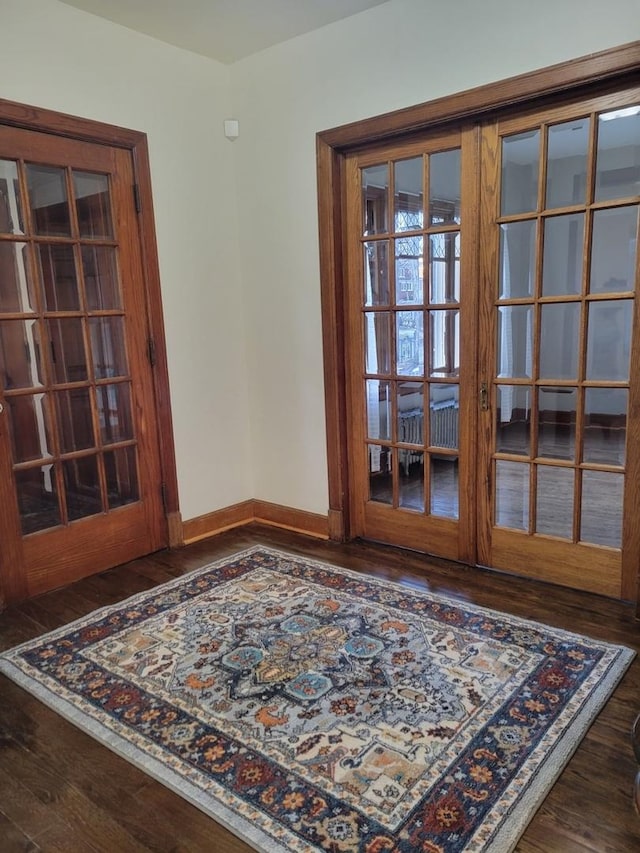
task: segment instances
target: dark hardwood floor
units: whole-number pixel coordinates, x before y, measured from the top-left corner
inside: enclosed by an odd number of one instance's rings
[[[205,851],[213,853],[247,853],[249,848],[194,807],[74,727],[10,681],[0,675],[0,852],[43,851],[126,853],[133,851]],[[624,643],[640,652],[640,626],[630,605],[510,576],[461,566],[382,546],[357,543],[342,546],[252,524],[176,551],[157,553],[45,595],[0,614],[0,648],[4,649],[61,625],[106,604],[117,601],[255,543],[263,543],[430,590],[609,641]],[[640,818],[633,809],[633,782],[637,770],[629,734],[640,707],[640,660],[636,658],[525,832],[516,849],[521,853],[634,853],[640,849]]]

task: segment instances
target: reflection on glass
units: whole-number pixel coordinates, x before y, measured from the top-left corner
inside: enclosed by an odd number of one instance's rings
[[[620,388],[587,388],[585,393],[583,432],[583,461],[624,466],[625,462],[625,454],[628,402],[628,390]]]
[[[430,221],[431,225],[460,223],[460,210],[461,184],[460,180],[461,168],[461,155],[460,148],[434,154],[429,157],[429,187],[430,191],[429,207]]]
[[[422,311],[401,311],[396,313],[396,346],[397,350],[396,371],[398,375],[420,376],[424,375],[424,316]]]
[[[104,454],[104,463],[106,479],[107,495],[109,510],[137,501],[139,498],[135,446],[122,447]]]
[[[586,542],[620,548],[622,536],[624,474],[584,470],[582,474],[582,494],[580,539]]]
[[[73,521],[102,512],[102,503],[100,491],[97,456],[93,455],[64,461],[62,465],[64,478],[68,520]]]
[[[364,235],[370,235],[388,232],[388,203],[389,171],[387,163],[382,165],[369,167],[362,170],[362,193],[364,217],[363,228]]]
[[[531,388],[527,386],[511,385],[498,385],[497,390],[496,433],[496,451],[521,455],[529,455],[530,451],[531,405]]]
[[[116,259],[116,249],[112,247],[86,246],[82,247],[82,258],[87,306],[89,310],[121,309],[121,302]]]
[[[455,377],[459,376],[460,356],[459,310],[431,310],[430,315],[430,375],[434,377]]]
[[[15,161],[5,160],[0,159],[0,233],[7,234],[24,234],[24,229],[20,199],[20,192],[17,165]]]
[[[127,440],[134,438],[131,411],[130,387],[128,383],[97,386],[96,392],[101,438],[103,445]]]
[[[99,379],[123,376],[128,374],[125,348],[124,327],[124,317],[118,317],[89,318],[89,326],[93,363],[94,376]]]
[[[532,350],[532,308],[528,305],[516,305],[498,307],[497,364],[497,373],[500,378],[530,378],[531,372]]]
[[[554,388],[541,386],[538,390],[538,456],[556,459],[573,460],[575,456],[575,440],[577,389],[566,387]]]
[[[15,471],[15,477],[16,489],[22,532],[25,535],[56,526],[61,523],[54,469],[53,464],[47,464],[38,467]]]
[[[501,215],[510,215],[533,211],[537,209],[539,151],[540,135],[539,130],[532,131],[504,137],[502,143],[502,172]]]
[[[430,456],[431,487],[430,510],[431,515],[457,519],[459,516],[458,457],[450,456]]]
[[[392,462],[392,451],[390,447],[377,445],[368,445],[369,475],[369,500],[391,505],[393,501]]]
[[[595,201],[599,201],[640,195],[640,104],[604,113],[599,116],[598,131]]]
[[[421,157],[396,162],[394,166],[394,187],[395,225],[394,230],[398,232],[421,229],[423,225],[423,158]]]
[[[543,304],[541,308],[541,319],[539,371],[540,378],[577,380],[579,344],[579,330],[581,306],[579,302]]]
[[[589,304],[587,341],[587,363],[586,378],[591,380],[628,381],[629,375],[633,301],[626,300],[610,300],[593,302]]]
[[[0,312],[31,313],[35,308],[34,292],[28,264],[27,247],[26,243],[0,242]]]
[[[608,293],[635,290],[635,277],[637,246],[638,205],[610,209],[596,210],[593,214],[593,226],[590,286],[590,293]]]
[[[16,320],[0,321],[0,381],[4,389],[38,387],[43,384],[43,376],[41,368],[41,345],[38,321],[34,320]]]
[[[38,248],[39,272],[45,296],[45,303],[47,311],[71,311],[78,310],[80,306],[73,246],[61,244],[40,244]]]
[[[390,297],[389,288],[388,240],[374,242],[368,242],[364,244],[364,269],[365,273],[364,288],[365,293],[364,302],[366,306],[379,305],[388,305]]]
[[[113,231],[111,217],[109,190],[109,180],[107,175],[84,172],[73,171],[73,180],[80,237],[85,238],[99,238],[108,239],[113,237]]]
[[[369,438],[391,440],[391,423],[392,413],[391,382],[374,379],[366,381],[367,409],[367,430]]]
[[[500,460],[496,460],[495,515],[495,522],[497,526],[526,530],[529,530],[529,464]]]
[[[423,292],[423,238],[419,236],[399,238],[395,240],[395,260],[396,300],[397,304],[420,304],[424,301]]]
[[[36,234],[51,236],[70,236],[71,230],[69,210],[67,200],[67,190],[64,169],[50,166],[26,165],[29,196],[33,226]]]
[[[424,512],[424,453],[420,451],[412,451],[400,449],[397,451],[399,459],[399,507]]]
[[[432,234],[429,238],[429,260],[431,291],[431,303],[446,303],[459,302],[460,296],[460,235],[457,231],[440,234]]]
[[[65,453],[94,447],[95,443],[89,389],[85,387],[55,392],[55,400],[61,451]]]
[[[572,539],[573,532],[574,481],[575,473],[574,468],[564,468],[552,466],[537,465],[536,532],[568,539]]]
[[[424,387],[423,383],[407,382],[398,382],[398,397],[397,401],[398,409],[398,442],[419,445],[424,445]]]
[[[431,383],[430,388],[430,428],[429,445],[441,448],[457,449],[459,438],[459,386],[455,384],[441,384]]]
[[[45,402],[45,395],[41,393],[6,398],[5,402],[9,419],[13,460],[16,463],[31,461],[51,456],[50,443],[49,418]]]
[[[366,312],[364,316],[365,330],[365,356],[366,372],[370,374],[389,374],[391,367],[391,332],[390,328],[391,316],[388,312]]]
[[[513,222],[500,225],[499,295],[501,299],[511,299],[531,297],[534,290],[534,280],[536,257],[536,220],[526,220],[519,222]]]
[[[82,322],[81,318],[68,318],[47,321],[50,339],[50,350],[55,383],[66,383],[86,380],[88,375],[86,362]]]
[[[550,126],[548,133],[546,196],[547,209],[585,203],[587,160],[590,121],[588,117]]]
[[[566,215],[547,218],[544,225],[544,243],[542,289],[542,296],[580,293],[582,285],[582,266],[584,231],[584,213]]]

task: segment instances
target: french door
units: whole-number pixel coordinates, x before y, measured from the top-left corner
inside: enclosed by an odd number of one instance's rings
[[[617,597],[632,597],[640,552],[638,528],[640,449],[637,444],[640,366],[637,293],[640,186],[640,89],[493,121],[448,134],[432,134],[421,140],[346,156],[347,234],[347,384],[352,534],[503,569]]]
[[[46,590],[161,547],[166,540],[151,368],[148,358],[145,296],[133,190],[133,171],[130,151],[17,128],[0,127],[0,541],[0,586],[7,598],[20,598]]]
[[[464,560],[470,559],[474,475],[467,463],[474,435],[474,358],[468,354],[475,342],[474,289],[468,285],[474,274],[474,224],[468,210],[475,210],[475,181],[466,177],[477,173],[474,133],[470,131],[431,136],[428,140],[347,158],[348,280],[351,284],[348,313],[350,429],[352,474],[352,516],[355,534]]]

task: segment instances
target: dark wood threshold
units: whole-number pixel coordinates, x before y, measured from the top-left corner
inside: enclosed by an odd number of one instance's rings
[[[0,675],[0,849],[42,851],[145,851],[188,850],[192,853],[250,853],[249,847],[194,807],[80,731],[10,681]],[[0,615],[0,648],[6,648],[62,625],[97,608],[125,598],[255,544],[263,544],[459,599],[634,648],[640,652],[640,626],[628,605],[600,597],[415,554],[390,547],[358,542],[343,544],[300,535],[271,526],[249,523],[179,549],[162,551],[12,607]],[[516,853],[592,853],[606,850],[627,853],[640,849],[640,821],[633,807],[633,783],[637,767],[629,734],[638,709],[640,690],[640,660],[636,658],[517,844]]]

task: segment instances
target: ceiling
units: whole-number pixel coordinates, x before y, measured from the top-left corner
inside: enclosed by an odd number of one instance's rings
[[[178,0],[69,0],[61,0],[67,4],[168,43],[209,57],[224,63],[231,63],[271,46],[389,1],[387,0]]]

